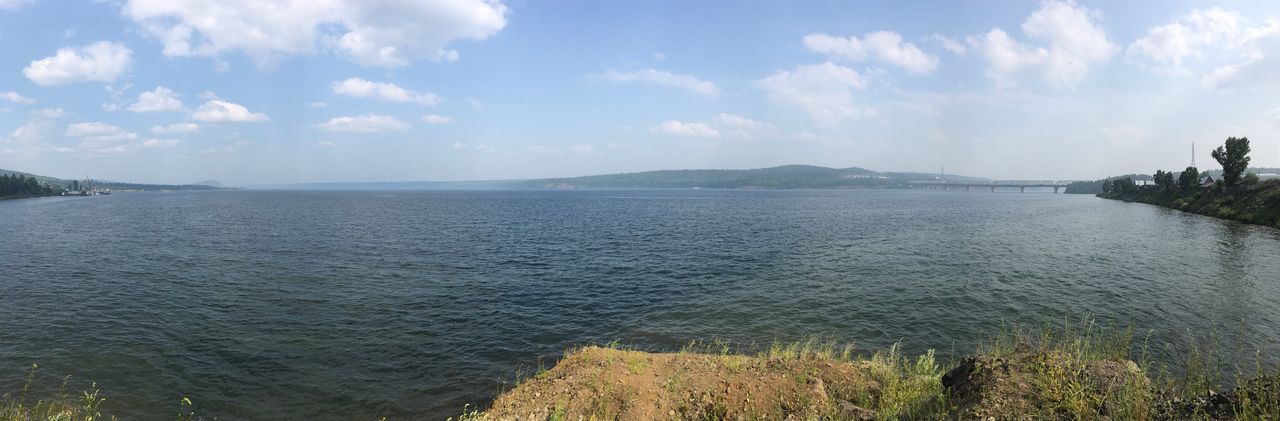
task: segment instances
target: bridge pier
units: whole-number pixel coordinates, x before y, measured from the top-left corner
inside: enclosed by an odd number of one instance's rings
[[[1025,188],[1026,188],[1024,185],[1023,187],[1019,187],[1020,191],[1020,193],[1025,193]]]
[[[991,186],[991,192],[994,193],[996,192],[996,186]]]
[[[1054,187],[1054,194],[1058,194],[1059,192],[1059,187]]]
[[[971,191],[972,187],[971,185],[967,186],[966,185],[966,190],[964,191],[968,192]]]

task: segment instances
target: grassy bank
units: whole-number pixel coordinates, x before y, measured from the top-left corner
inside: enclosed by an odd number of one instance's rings
[[[1280,228],[1280,178],[1229,189],[1224,189],[1218,186],[1202,188],[1187,192],[1146,187],[1138,188],[1131,191],[1114,191],[1098,195],[1103,198],[1132,201],[1156,205],[1193,213],[1252,224],[1262,225]]]
[[[728,345],[693,346],[676,353],[647,353],[614,346],[589,346],[569,351],[554,368],[537,372],[497,398],[488,410],[469,409],[458,420],[520,419],[553,420],[576,419],[1275,419],[1280,418],[1280,381],[1259,366],[1234,378],[1239,386],[1223,390],[1214,353],[1199,350],[1189,353],[1176,371],[1163,363],[1148,362],[1145,341],[1136,342],[1132,329],[1100,329],[1087,321],[1025,331],[1005,331],[981,345],[971,357],[940,365],[931,351],[917,356],[904,355],[895,347],[862,355],[851,347],[812,341],[784,346],[776,344],[768,350],[752,354],[733,352]]]

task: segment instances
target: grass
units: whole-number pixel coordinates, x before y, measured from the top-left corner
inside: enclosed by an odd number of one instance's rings
[[[798,388],[821,383],[822,367],[848,365],[856,368],[860,380],[838,385],[826,372],[825,397],[803,393],[776,402],[783,406],[763,409],[717,398],[708,401],[706,392],[694,390],[699,381],[688,372],[679,371],[661,380],[660,387],[675,399],[676,417],[713,419],[745,413],[747,418],[779,418],[824,401],[828,412],[818,414],[819,419],[848,417],[835,402],[847,402],[881,419],[962,419],[975,417],[1055,419],[1221,419],[1227,416],[1244,420],[1280,419],[1280,373],[1263,365],[1264,357],[1258,354],[1252,367],[1225,367],[1225,359],[1212,340],[1189,339],[1173,360],[1153,361],[1150,332],[1139,332],[1130,326],[1099,325],[1093,318],[1061,319],[1019,329],[1006,325],[978,345],[971,359],[941,365],[932,349],[917,355],[905,355],[898,344],[866,354],[858,354],[854,345],[816,339],[793,342],[774,342],[765,348],[737,347],[723,340],[689,342],[673,355],[686,361],[706,361],[726,375],[773,373]],[[971,362],[975,367],[968,377],[986,379],[984,400],[995,407],[979,408],[962,393],[943,385],[944,372]],[[611,357],[597,352],[595,364],[615,364],[633,375],[661,369],[634,353]],[[556,417],[576,417],[580,411],[589,416],[612,418],[622,414],[617,411],[587,411],[561,403],[556,405]],[[484,412],[473,412],[470,419],[487,419]],[[576,350],[567,352],[565,358],[575,355]],[[1234,369],[1236,376],[1223,377]],[[1240,386],[1224,388],[1224,383]],[[615,342],[608,347],[621,349]]]
[[[77,421],[94,421],[104,419],[99,408],[106,400],[95,383],[79,395],[72,395],[67,392],[67,387],[70,377],[66,377],[54,397],[31,401],[28,396],[39,366],[33,363],[21,391],[16,397],[11,394],[6,394],[0,397],[0,421],[56,420]]]

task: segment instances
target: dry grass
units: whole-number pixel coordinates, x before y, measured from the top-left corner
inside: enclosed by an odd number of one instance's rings
[[[1150,361],[1149,334],[1141,339],[1131,327],[1100,326],[1089,318],[1059,320],[1027,329],[1004,328],[980,345],[973,356],[958,363],[952,373],[965,377],[958,386],[954,377],[944,386],[944,373],[931,350],[915,357],[902,354],[898,346],[859,355],[853,345],[814,339],[790,343],[775,342],[761,353],[736,349],[725,341],[693,342],[670,354],[640,352],[609,344],[605,347],[589,346],[568,351],[560,363],[501,395],[487,412],[471,408],[460,419],[672,419],[961,419],[994,417],[998,419],[1280,419],[1280,379],[1259,362],[1236,376],[1237,389],[1221,390],[1221,357],[1211,348],[1191,343],[1183,360],[1169,366]]]

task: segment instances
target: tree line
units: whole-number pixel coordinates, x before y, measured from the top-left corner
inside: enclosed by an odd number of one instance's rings
[[[7,174],[0,177],[0,198],[51,195],[55,193],[55,189],[49,186],[39,183],[36,178],[18,174]]]
[[[1232,190],[1244,185],[1255,184],[1258,180],[1257,174],[1244,174],[1250,160],[1248,154],[1252,151],[1247,137],[1229,137],[1225,143],[1212,151],[1211,155],[1223,168],[1221,178],[1214,183],[1224,190]],[[1201,173],[1195,166],[1189,166],[1176,175],[1171,171],[1158,170],[1152,175],[1155,191],[1170,193],[1189,194],[1201,188],[1201,178],[1208,173]],[[1104,195],[1126,195],[1138,192],[1139,188],[1130,176],[1109,180],[1102,185]]]

